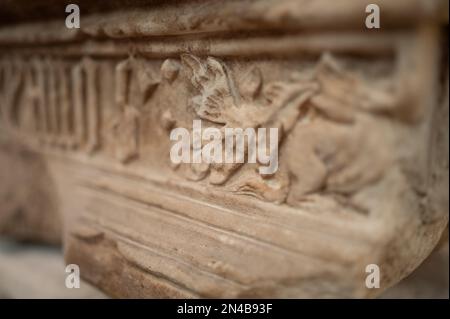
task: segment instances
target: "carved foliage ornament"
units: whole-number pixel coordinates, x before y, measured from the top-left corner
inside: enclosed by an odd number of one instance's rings
[[[189,54],[182,54],[181,61],[197,94],[191,98],[189,107],[193,109],[198,117],[222,129],[229,128],[279,128],[279,143],[283,145],[279,171],[272,176],[260,176],[256,169],[243,169],[244,163],[222,164],[184,164],[190,166],[186,177],[195,180],[208,179],[211,184],[224,185],[226,189],[239,194],[253,195],[259,198],[280,203],[286,201],[294,205],[306,195],[326,189],[346,194],[364,185],[376,181],[388,159],[384,154],[380,154],[378,162],[364,154],[377,154],[376,145],[362,128],[372,125],[365,113],[391,107],[396,97],[387,90],[369,89],[369,85],[360,77],[340,65],[335,58],[325,53],[312,71],[307,74],[293,74],[290,80],[264,84],[262,73],[258,68],[252,68],[238,83],[225,63],[213,57],[203,59]],[[359,149],[361,145],[368,150],[362,153]],[[368,164],[372,162],[372,167],[367,171]],[[349,166],[350,158],[353,163]],[[237,175],[230,181],[233,175]]]
[[[99,65],[87,57],[73,67],[63,61],[51,64],[39,59],[24,63],[3,60],[0,95],[2,100],[1,119],[10,126],[22,126],[20,118],[35,119],[25,126],[35,131],[42,141],[78,147],[85,146],[90,153],[100,147],[102,121],[106,122],[108,134],[113,140],[115,158],[124,163],[137,158],[139,151],[140,124],[143,109],[150,103],[162,80],[171,85],[182,68],[196,94],[188,99],[188,107],[195,115],[212,127],[219,127],[224,133],[226,128],[277,128],[279,137],[280,167],[274,175],[260,176],[256,165],[239,163],[185,164],[176,171],[194,181],[206,179],[213,185],[222,185],[221,190],[254,196],[266,200],[281,203],[286,201],[293,206],[306,195],[325,190],[346,194],[377,180],[389,160],[389,154],[378,152],[375,139],[379,137],[380,125],[372,125],[370,113],[378,114],[384,110],[392,110],[398,101],[390,82],[379,87],[372,82],[370,87],[364,79],[345,67],[329,54],[324,54],[314,67],[304,73],[293,73],[289,80],[265,83],[261,69],[253,67],[236,80],[230,68],[221,60],[211,57],[202,58],[189,54],[181,54],[180,60],[168,59],[163,62],[159,71],[155,71],[149,61],[142,58],[132,57],[115,65],[115,117],[110,121],[103,120],[99,73]],[[161,122],[166,131],[177,121],[167,109],[162,115]],[[19,103],[23,87],[27,88],[25,96],[29,103]],[[27,106],[28,116],[20,114],[19,104]]]

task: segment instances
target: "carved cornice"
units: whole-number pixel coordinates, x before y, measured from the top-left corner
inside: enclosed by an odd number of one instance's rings
[[[245,32],[259,33],[263,32],[282,32],[340,30],[365,30],[364,24],[366,1],[360,0],[341,0],[339,6],[331,5],[334,0],[262,0],[226,1],[217,0],[203,2],[193,1],[170,3],[163,5],[157,5],[131,10],[119,10],[121,4],[117,4],[117,12],[98,13],[82,16],[82,29],[66,29],[63,19],[25,24],[16,24],[13,28],[6,26],[0,27],[0,44],[16,45],[62,43],[93,39],[137,39],[143,37],[175,36],[195,34],[207,35],[234,34]],[[376,3],[383,8],[383,29],[392,29],[408,27],[428,21],[448,24],[448,0],[381,0]],[[45,16],[45,8],[43,8],[43,16]]]

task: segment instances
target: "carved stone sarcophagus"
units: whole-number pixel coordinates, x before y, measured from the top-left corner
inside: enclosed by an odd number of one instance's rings
[[[380,293],[413,271],[433,249],[448,223],[448,104],[447,1],[377,1],[381,9],[381,29],[366,29],[366,1],[355,0],[335,1],[272,0],[246,1],[139,2],[131,7],[120,7],[121,1],[95,7],[81,0],[81,28],[67,29],[60,9],[45,9],[41,16],[24,22],[20,15],[0,27],[0,162],[2,207],[0,230],[21,237],[63,242],[66,262],[80,265],[82,277],[115,297],[372,297]],[[193,129],[194,120],[201,120],[202,128],[278,128],[278,168],[273,174],[260,174],[261,163],[172,163],[170,131],[178,127]],[[378,265],[381,277],[379,290],[366,287],[367,265]],[[11,17],[17,9],[11,1],[2,14]]]

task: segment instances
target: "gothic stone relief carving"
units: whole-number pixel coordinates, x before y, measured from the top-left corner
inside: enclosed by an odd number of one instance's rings
[[[34,215],[40,206],[59,216],[60,225],[50,225],[55,234],[41,237],[64,242],[66,262],[80,264],[83,278],[116,297],[368,297],[382,293],[364,287],[365,265],[376,262],[383,269],[382,286],[384,290],[410,273],[432,251],[448,221],[448,191],[448,175],[448,125],[439,114],[448,114],[448,104],[435,102],[444,93],[437,83],[442,76],[439,19],[427,19],[402,3],[382,2],[392,14],[391,28],[367,34],[356,27],[359,20],[351,14],[362,8],[359,1],[349,1],[331,15],[312,6],[308,0],[265,1],[212,3],[204,6],[193,3],[91,15],[84,20],[85,28],[75,32],[56,32],[52,22],[13,26],[11,30],[0,29],[0,156],[0,161],[12,163],[19,157],[13,171],[22,171],[20,154],[31,152],[39,165],[32,169],[45,196],[42,205],[21,204],[32,191],[11,198],[18,201],[10,208],[24,207]],[[193,120],[201,120],[204,128],[219,128],[224,140],[227,128],[278,128],[279,168],[274,174],[260,175],[261,163],[209,164],[172,164],[169,158],[171,129],[178,127],[191,128]],[[8,185],[15,189],[29,175],[20,173]],[[337,16],[345,28],[337,30],[329,24]],[[10,196],[5,186],[0,195]],[[49,220],[35,216],[26,220]],[[1,171],[6,180],[10,172]]]
[[[250,69],[237,83],[234,76],[224,63],[212,57],[202,59],[185,53],[181,59],[190,76],[190,81],[198,94],[189,101],[189,105],[199,118],[219,126],[223,130],[228,127],[246,128],[273,127],[279,128],[281,145],[287,144],[281,151],[281,169],[276,175],[265,178],[257,175],[256,170],[249,170],[239,176],[228,189],[238,194],[245,194],[280,203],[286,201],[293,205],[305,195],[324,190],[335,191],[345,194],[376,180],[389,162],[389,154],[377,152],[378,144],[371,136],[382,134],[372,122],[368,113],[389,108],[395,103],[395,94],[384,88],[378,89],[342,66],[330,54],[324,54],[313,68],[292,74],[290,79],[265,84],[259,68]],[[211,184],[219,185],[226,184],[230,177],[240,169],[243,164],[190,164],[189,178],[196,180],[208,177]],[[375,154],[375,165],[370,164]]]

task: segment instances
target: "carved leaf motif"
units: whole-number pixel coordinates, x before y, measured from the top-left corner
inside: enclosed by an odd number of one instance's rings
[[[247,101],[251,101],[255,99],[259,94],[261,90],[262,84],[262,76],[261,72],[259,68],[253,67],[251,71],[247,73],[241,81],[240,86],[240,91],[243,98]]]
[[[164,79],[170,83],[171,83],[175,80],[178,75],[180,67],[180,63],[177,61],[173,59],[166,59],[161,66],[161,74]]]
[[[207,58],[205,62],[196,57],[188,54],[182,54],[181,59],[183,64],[189,71],[192,85],[198,90],[199,94],[192,99],[192,106],[200,118],[205,119],[218,124],[226,124],[230,125],[237,122],[237,108],[239,97],[233,89],[233,82],[226,70],[225,66],[220,62],[213,58]]]
[[[145,104],[153,94],[156,89],[161,82],[160,75],[155,72],[147,66],[145,62],[138,60],[134,65],[134,71],[136,74],[136,79],[137,85],[139,89],[140,95],[142,99],[141,104]]]
[[[354,122],[355,111],[382,112],[392,112],[395,107],[398,103],[395,94],[392,90],[392,83],[385,83],[381,86],[380,83],[368,83],[361,77],[340,65],[336,59],[329,54],[324,54],[316,67],[315,78],[321,87],[320,94],[312,99],[313,106],[319,110],[325,116],[335,121],[349,123]]]
[[[138,140],[139,132],[139,117],[140,111],[154,93],[161,81],[161,76],[148,67],[147,62],[141,59],[131,58],[118,64],[116,68],[116,103],[119,111],[112,125],[113,136],[115,140],[115,157],[124,164],[137,157],[139,146]]]
[[[116,141],[115,157],[122,163],[126,163],[134,158],[138,155],[138,146],[139,122],[138,124],[139,114],[135,108],[127,107],[123,113],[118,116],[113,125],[113,135]]]
[[[390,106],[396,101],[385,91],[371,92],[362,79],[339,63],[330,54],[324,54],[314,68],[290,80],[268,83],[264,88],[260,69],[253,68],[240,79],[238,87],[225,64],[213,58],[202,59],[187,54],[182,56],[182,64],[187,68],[191,82],[198,93],[190,100],[198,116],[203,119],[229,127],[277,127],[279,131],[279,141],[286,143],[284,173],[278,172],[269,179],[264,179],[254,170],[241,170],[241,174],[226,188],[236,193],[250,195],[274,202],[282,202],[287,199],[289,204],[294,205],[304,196],[322,189],[341,191],[348,190],[349,184],[362,186],[375,180],[379,167],[369,176],[361,171],[366,168],[364,157],[357,156],[360,144],[366,143],[368,148],[373,146],[368,139],[358,140],[351,138],[355,128],[370,125],[360,123],[358,112],[379,109],[380,100]],[[243,163],[229,164],[216,163],[209,166],[209,170],[190,169],[197,180],[209,176],[210,184],[221,185],[227,183],[231,176],[243,167]],[[304,125],[297,125],[299,118],[309,118]],[[352,167],[347,167],[350,158],[356,158]],[[266,99],[256,99],[262,91]],[[387,163],[384,157],[379,159],[378,163]]]

